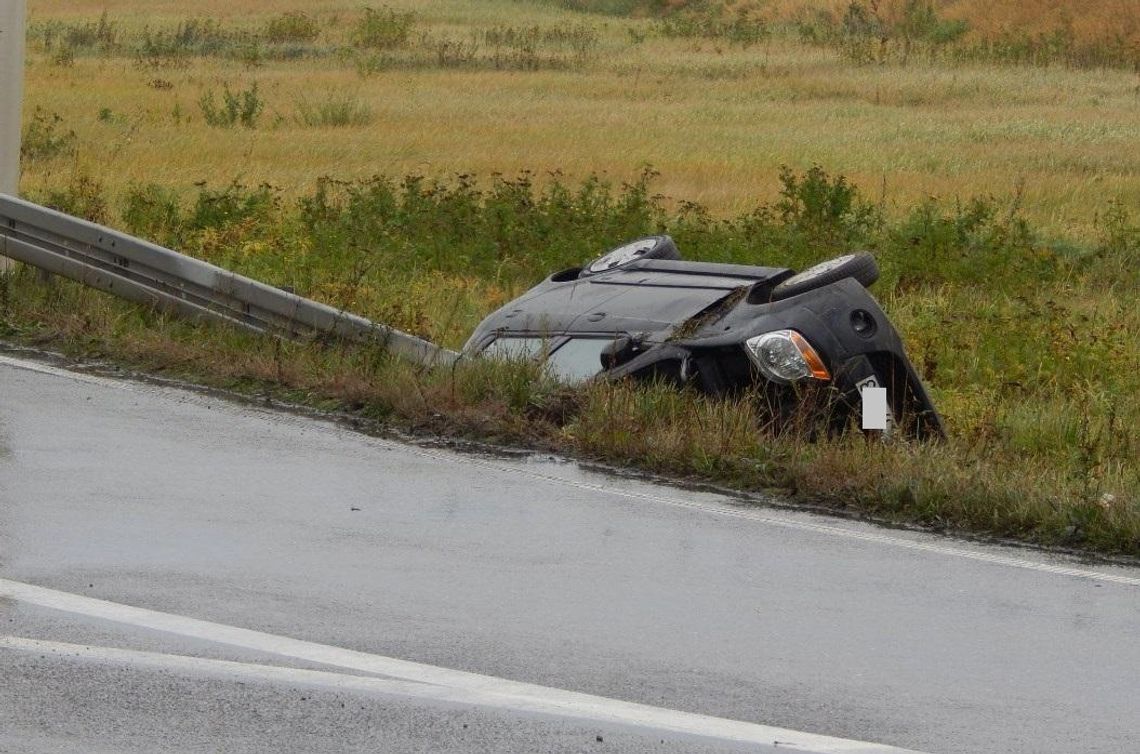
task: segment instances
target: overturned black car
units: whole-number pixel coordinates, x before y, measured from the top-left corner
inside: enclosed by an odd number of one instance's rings
[[[867,289],[879,277],[872,255],[858,252],[833,259],[798,273],[786,268],[683,261],[671,237],[654,235],[615,248],[587,266],[559,271],[485,319],[467,342],[463,352],[489,356],[544,359],[553,375],[570,382],[599,376],[667,381],[718,396],[740,395],[751,390],[764,400],[775,427],[806,419],[834,434],[858,426],[863,388],[885,387],[888,406],[886,431],[924,440],[944,437],[941,420],[906,354],[898,334]]]

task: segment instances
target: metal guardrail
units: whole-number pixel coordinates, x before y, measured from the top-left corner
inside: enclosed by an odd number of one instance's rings
[[[380,345],[395,355],[424,366],[450,366],[459,358],[459,354],[412,335],[262,283],[121,232],[4,194],[0,194],[0,254],[91,287],[191,318],[218,321],[295,340],[332,336],[350,341]]]

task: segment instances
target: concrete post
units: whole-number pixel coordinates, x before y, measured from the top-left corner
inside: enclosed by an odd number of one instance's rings
[[[14,195],[18,194],[20,167],[20,150],[26,28],[26,0],[0,0],[0,192]],[[5,270],[13,263],[0,256],[0,272]]]

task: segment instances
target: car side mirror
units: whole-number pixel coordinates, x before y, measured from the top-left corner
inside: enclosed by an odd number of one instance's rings
[[[602,367],[607,370],[612,369],[627,362],[637,355],[639,342],[628,336],[620,336],[608,344],[600,353],[600,359]]]

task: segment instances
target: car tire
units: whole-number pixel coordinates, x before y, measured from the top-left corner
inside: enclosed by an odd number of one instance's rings
[[[874,257],[868,252],[856,252],[826,261],[794,275],[773,288],[771,297],[773,301],[787,298],[834,283],[849,277],[853,278],[865,287],[869,287],[879,278],[879,271]]]
[[[584,267],[581,272],[582,277],[606,272],[623,267],[641,259],[679,260],[681,256],[671,237],[667,235],[641,237],[610,250]]]

